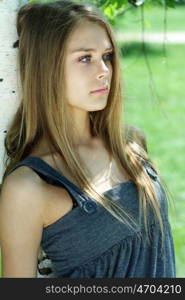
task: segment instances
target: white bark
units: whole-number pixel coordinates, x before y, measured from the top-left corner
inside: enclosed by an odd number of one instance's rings
[[[24,1],[16,0],[0,0],[0,182],[1,182],[4,169],[4,143],[5,131],[7,130],[9,122],[11,121],[14,115],[19,104],[20,98],[20,92],[18,79],[17,72],[17,56],[18,48],[13,48],[13,44],[18,38],[16,30],[16,15],[20,6],[29,1],[23,0]]]

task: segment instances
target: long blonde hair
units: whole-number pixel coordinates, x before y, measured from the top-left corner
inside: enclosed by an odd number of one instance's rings
[[[67,117],[67,109],[65,99],[64,72],[63,68],[66,54],[66,44],[76,25],[85,19],[97,23],[105,28],[113,46],[114,52],[112,60],[113,73],[111,87],[106,108],[102,110],[89,113],[92,136],[98,136],[103,142],[107,150],[114,158],[121,171],[126,171],[138,189],[140,214],[144,216],[145,231],[149,233],[147,206],[151,206],[163,234],[163,225],[159,202],[157,198],[153,181],[147,174],[143,165],[143,160],[152,166],[152,162],[148,156],[145,141],[136,134],[138,140],[134,137],[132,128],[126,127],[123,119],[122,82],[119,58],[120,54],[115,39],[113,30],[106,19],[97,8],[89,4],[79,3],[68,1],[55,1],[57,2],[27,4],[21,7],[17,14],[17,30],[19,38],[18,65],[19,64],[22,93],[21,103],[9,127],[5,140],[5,146],[7,157],[5,164],[6,168],[3,177],[3,181],[15,165],[29,155],[42,137],[47,138],[49,149],[53,149],[61,157],[78,186],[93,199],[98,201],[117,219],[136,231],[138,225],[133,218],[114,201],[95,191],[88,180],[83,162],[74,150],[73,137],[70,121]]]

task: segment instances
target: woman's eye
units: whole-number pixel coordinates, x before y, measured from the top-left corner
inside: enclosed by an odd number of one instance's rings
[[[103,55],[105,61],[106,60],[111,60],[113,55],[113,52],[109,52],[111,53],[107,53]]]
[[[85,63],[88,62],[86,63],[90,62],[91,56],[92,55],[87,55],[82,57],[78,60],[81,62]],[[102,56],[104,61],[111,60],[113,55],[113,52],[109,52],[111,53],[107,53]]]
[[[82,57],[78,60],[81,62],[89,62],[89,60],[91,56],[89,55]],[[89,58],[88,59],[88,60],[85,59]]]

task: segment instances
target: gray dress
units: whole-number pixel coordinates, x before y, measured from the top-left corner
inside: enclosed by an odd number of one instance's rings
[[[176,276],[174,245],[171,229],[168,218],[168,207],[165,193],[157,175],[149,165],[145,165],[146,171],[153,181],[156,189],[158,200],[160,202],[164,228],[164,241],[163,248],[159,225],[154,217],[153,212],[148,206],[148,215],[150,234],[150,244],[147,240],[142,217],[139,221],[139,213],[138,194],[136,186],[131,179],[125,182],[117,185],[104,193],[104,194],[117,203],[125,210],[130,213],[138,225],[135,232],[126,225],[120,222],[108,212],[102,205],[86,195],[82,190],[75,185],[68,179],[45,162],[40,157],[28,157],[16,164],[12,171],[20,166],[25,165],[32,169],[45,181],[50,184],[64,188],[68,191],[73,200],[74,205],[72,210],[65,215],[43,229],[41,243],[42,248],[52,263],[52,277],[61,278],[138,278],[159,278],[166,277],[171,278]]]

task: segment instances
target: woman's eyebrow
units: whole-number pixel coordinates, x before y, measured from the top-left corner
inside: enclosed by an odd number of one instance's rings
[[[74,49],[69,53],[80,52],[88,52],[93,51],[91,52],[96,52],[97,50],[93,48],[85,48],[81,47],[81,48]],[[104,50],[104,51],[111,50],[113,50],[112,46],[109,47]]]

